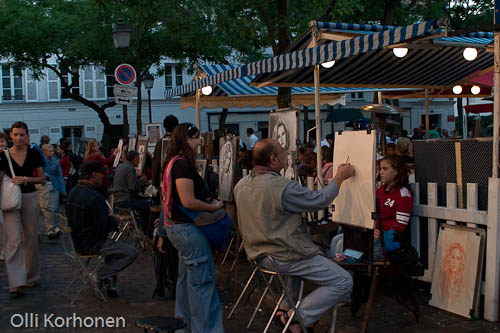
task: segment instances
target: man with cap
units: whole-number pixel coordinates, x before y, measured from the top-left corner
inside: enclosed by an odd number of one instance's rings
[[[116,286],[117,274],[131,264],[137,258],[137,249],[125,243],[113,240],[107,236],[112,231],[118,230],[118,218],[110,216],[105,199],[98,191],[102,184],[105,174],[105,170],[101,164],[91,160],[82,164],[80,168],[80,178],[77,185],[69,193],[65,206],[72,237],[76,252],[83,254],[100,254],[106,256],[97,272],[96,279],[105,290],[109,297],[118,297]]]

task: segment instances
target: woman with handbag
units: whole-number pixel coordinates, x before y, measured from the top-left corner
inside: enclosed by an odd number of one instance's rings
[[[4,231],[7,235],[7,242],[5,260],[9,282],[9,295],[23,295],[23,287],[31,288],[38,285],[39,276],[38,220],[40,213],[40,208],[38,196],[34,184],[40,184],[44,179],[44,173],[41,154],[36,150],[28,147],[29,143],[29,136],[28,127],[25,122],[17,121],[11,127],[10,136],[14,143],[13,147],[0,153],[0,179],[6,176],[10,178],[14,188],[5,186],[2,182],[1,199],[1,205],[5,220]],[[8,204],[9,199],[16,196],[15,191],[22,192],[20,206],[18,201],[14,206]]]
[[[177,126],[173,132],[167,154],[167,163],[164,174],[163,202],[164,214],[164,228],[170,241],[179,253],[179,272],[176,289],[176,297],[175,316],[184,319],[188,325],[187,332],[211,332],[218,333],[223,332],[222,309],[216,285],[215,269],[209,242],[201,230],[186,214],[182,209],[203,212],[219,211],[224,205],[220,202],[215,200],[212,204],[203,201],[205,185],[203,180],[196,171],[195,162],[195,155],[200,144],[200,132],[193,124],[185,123]]]

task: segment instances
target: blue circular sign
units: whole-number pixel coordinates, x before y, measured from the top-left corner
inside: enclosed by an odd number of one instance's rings
[[[125,85],[129,85],[135,82],[136,78],[136,72],[134,68],[131,65],[127,64],[121,64],[116,67],[114,76],[115,76],[116,81],[120,84]]]

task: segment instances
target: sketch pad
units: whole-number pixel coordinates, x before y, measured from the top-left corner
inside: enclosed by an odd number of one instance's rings
[[[335,175],[340,164],[346,163],[347,159],[355,169],[355,176],[343,182],[338,195],[333,202],[335,209],[332,216],[332,220],[339,223],[347,224],[370,229],[374,229],[374,221],[371,214],[376,211],[375,202],[375,165],[376,143],[376,131],[372,130],[369,134],[365,131],[344,131],[341,133],[337,133],[335,138],[333,168]]]

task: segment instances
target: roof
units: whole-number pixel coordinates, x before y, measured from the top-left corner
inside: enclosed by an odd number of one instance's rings
[[[476,72],[491,67],[493,63],[493,54],[485,48],[493,42],[493,33],[487,32],[480,32],[446,37],[444,30],[435,30],[433,35],[425,36],[387,47],[375,49],[338,60],[333,67],[328,69],[320,66],[320,82],[323,87],[423,88],[436,88],[451,87],[463,78]],[[381,33],[377,31],[391,31],[402,27],[396,27],[372,25],[346,25],[317,22],[320,38],[319,42],[323,47],[327,47],[339,44],[338,40],[345,38],[352,44],[355,39]],[[286,86],[313,86],[313,67],[307,67],[292,71],[278,71],[260,74],[252,81],[251,85]],[[313,27],[288,49],[298,51],[310,47],[313,43]],[[479,47],[477,59],[471,61],[465,60],[462,55],[463,49],[468,46]],[[392,47],[406,47],[410,50],[404,58],[397,58],[392,51]]]
[[[369,52],[375,52],[388,46],[402,43],[420,37],[427,36],[436,30],[444,21],[429,21],[407,26],[387,28],[383,27],[380,29],[374,25],[366,25],[378,31],[367,34],[361,34],[358,36],[313,47],[305,48],[248,64],[210,76],[170,90],[166,92],[166,97],[171,97],[188,93],[210,85],[215,85],[220,83],[253,75],[258,75],[264,73],[278,73],[284,71],[306,69],[322,63],[334,60],[348,59],[353,56],[360,55]],[[336,26],[342,26],[342,23],[328,23],[328,25]]]

